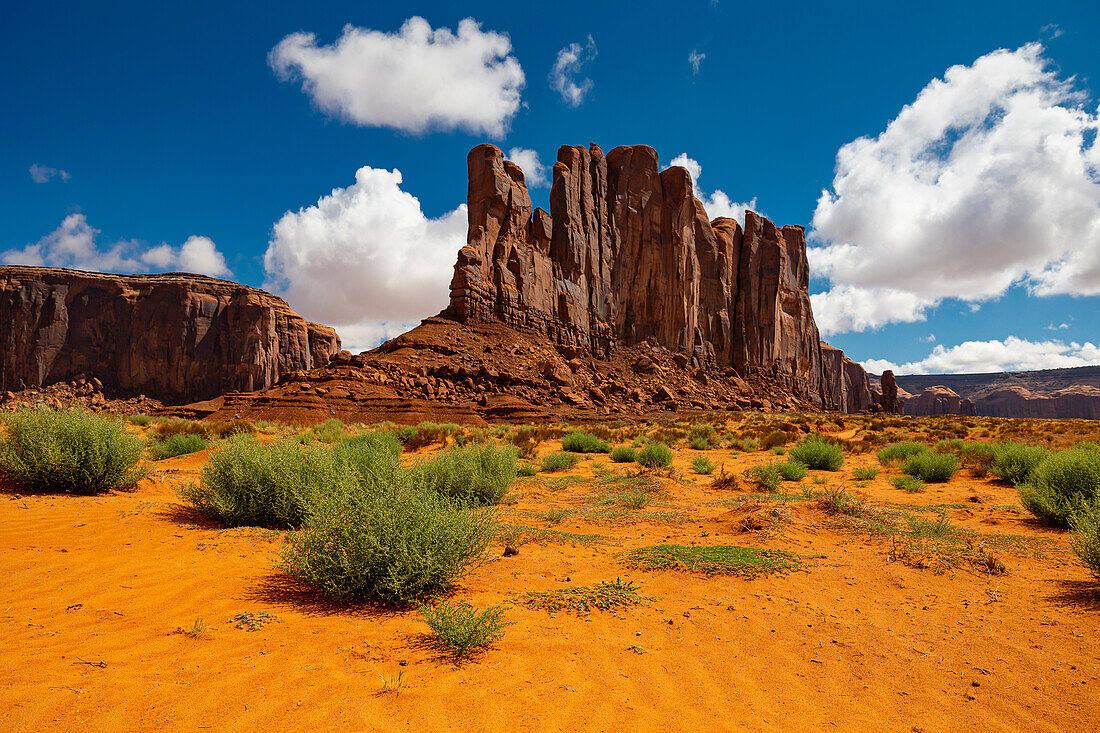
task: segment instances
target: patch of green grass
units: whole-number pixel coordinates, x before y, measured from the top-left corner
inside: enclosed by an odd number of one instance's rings
[[[822,476],[816,476],[812,479],[815,484],[824,485],[828,483],[828,477]]]
[[[853,470],[853,477],[857,480],[865,481],[874,479],[879,474],[879,469],[875,467],[858,467]]]
[[[797,557],[791,553],[774,550],[765,550],[724,545],[706,546],[659,545],[637,549],[631,552],[628,559],[631,564],[644,570],[683,569],[708,575],[725,574],[736,574],[750,576],[793,569],[798,567]]]
[[[828,441],[820,435],[810,435],[803,439],[790,450],[790,457],[794,460],[813,470],[821,470],[836,471],[843,465],[844,457],[840,447]]]
[[[636,458],[636,462],[640,465],[647,468],[662,468],[671,465],[674,456],[672,450],[666,445],[662,443],[655,443],[647,446],[638,451]]]
[[[541,463],[541,471],[546,472],[553,472],[570,470],[579,462],[579,458],[574,454],[563,451],[558,451],[544,456]]]
[[[239,613],[228,620],[237,628],[247,631],[259,631],[265,626],[271,623],[281,623],[281,619],[265,610],[257,612],[245,612]]]
[[[902,465],[902,471],[906,474],[930,483],[942,483],[948,481],[958,468],[958,457],[952,453],[938,453],[931,451],[925,451],[908,456]]]
[[[190,454],[206,449],[209,445],[209,441],[201,435],[195,434],[176,434],[165,439],[153,442],[150,446],[150,452],[155,460],[162,460],[173,457]]]
[[[652,599],[642,596],[639,588],[631,580],[624,580],[620,577],[613,581],[602,581],[589,586],[572,586],[550,591],[533,591],[525,593],[518,598],[519,602],[529,607],[553,613],[560,611],[587,614],[593,610],[610,611],[620,608],[641,605]]]
[[[325,422],[317,425],[303,433],[300,439],[303,443],[308,443],[314,441],[330,444],[346,439],[350,435],[345,424],[340,420],[335,417]]]
[[[706,457],[698,456],[692,460],[692,468],[696,473],[704,475],[710,475],[716,469],[716,465]]]
[[[784,455],[787,453],[787,449],[783,446],[773,446],[769,448],[769,452],[775,455]]]
[[[15,486],[25,492],[44,492],[53,491],[89,495],[110,491],[130,489],[149,472],[140,462],[144,444],[141,439],[129,433],[122,421],[104,415],[91,413],[78,408],[63,410],[37,408],[20,410],[0,418],[0,423],[5,428],[0,434],[0,474],[6,474]]]
[[[468,601],[463,600],[457,603],[442,602],[433,607],[428,605],[421,606],[419,610],[424,621],[430,628],[438,645],[452,653],[457,658],[465,657],[475,650],[485,649],[503,638],[505,627],[514,623],[504,621],[504,615],[508,608],[501,606],[491,606],[479,612]]]
[[[611,449],[610,445],[596,436],[583,431],[572,431],[565,434],[561,439],[563,450],[571,452],[582,453],[608,453]]]
[[[784,462],[775,464],[777,469],[784,480],[797,482],[802,480],[807,475],[808,471],[807,466],[796,460],[793,457]]]
[[[730,443],[730,447],[742,452],[754,452],[759,450],[760,448],[758,441],[752,438],[744,437],[733,439]]]
[[[531,477],[537,475],[537,468],[529,462],[524,462],[519,464],[518,464],[516,472],[517,476],[522,477]]]
[[[610,454],[611,461],[615,463],[631,463],[636,461],[636,449],[630,446],[623,445],[615,447]]]
[[[915,493],[924,491],[924,481],[918,477],[906,475],[897,477],[891,479],[891,483],[897,488],[911,493]]]
[[[910,440],[904,440],[885,446],[877,452],[877,457],[880,463],[884,466],[902,462],[911,456],[928,451],[929,447],[925,444]]]

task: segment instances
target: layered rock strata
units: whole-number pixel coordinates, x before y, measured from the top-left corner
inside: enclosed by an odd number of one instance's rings
[[[33,388],[81,378],[96,379],[110,395],[147,395],[167,402],[180,403],[206,399],[231,391],[252,391],[270,386],[285,372],[321,367],[339,350],[340,339],[332,328],[307,322],[278,297],[244,285],[192,274],[140,275],[109,275],[39,267],[0,266],[0,385],[0,391]]]
[[[621,146],[605,154],[598,146],[562,146],[554,166],[549,213],[532,206],[522,170],[493,145],[476,146],[468,155],[468,239],[456,262],[447,316],[465,323],[495,321],[538,332],[563,346],[606,359],[616,349],[646,341],[686,355],[693,367],[733,368],[741,377],[760,377],[784,385],[803,398],[834,409],[863,409],[871,404],[861,367],[832,354],[826,365],[809,301],[805,232],[801,226],[779,227],[753,212],[746,212],[744,229],[735,219],[709,219],[685,168],[672,167],[661,170],[655,149],[645,145]]]

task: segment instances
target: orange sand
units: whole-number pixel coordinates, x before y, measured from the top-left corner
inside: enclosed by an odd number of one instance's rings
[[[425,645],[418,613],[331,606],[286,582],[272,566],[281,535],[261,529],[227,529],[191,517],[176,504],[175,487],[194,478],[205,454],[167,460],[135,492],[91,498],[0,494],[0,726],[5,730],[512,730],[1085,730],[1094,726],[1100,698],[1100,598],[1059,532],[1040,528],[1018,510],[993,507],[1018,503],[1014,489],[963,476],[917,495],[890,487],[885,471],[861,492],[877,503],[966,503],[951,519],[979,531],[1045,535],[1056,543],[1041,559],[1002,555],[1010,573],[997,578],[962,569],[940,575],[889,561],[890,543],[824,528],[825,515],[811,504],[792,504],[793,521],[766,535],[738,532],[730,507],[703,503],[728,496],[686,468],[695,451],[677,451],[685,482],[666,482],[671,498],[641,511],[686,510],[691,521],[565,520],[553,529],[604,535],[609,542],[592,546],[526,543],[516,557],[495,558],[461,580],[456,595],[480,607],[506,602],[513,625],[496,648],[459,666]],[[752,579],[626,568],[621,559],[627,548],[663,543],[721,543],[789,549],[808,557],[801,571]],[[589,619],[518,606],[512,594],[629,576],[655,601],[614,613],[594,611]],[[517,482],[518,503],[501,512],[506,523],[548,526],[535,512],[577,505],[591,485],[552,490],[527,480]],[[238,613],[263,609],[282,619],[256,632],[237,629],[227,620]],[[873,457],[854,457],[830,478],[829,485],[852,488],[851,467],[871,464]],[[725,451],[712,451],[712,459],[738,470],[771,457],[760,452],[731,460]],[[175,632],[199,618],[209,627],[199,639]],[[399,691],[382,693],[383,680],[402,674]]]

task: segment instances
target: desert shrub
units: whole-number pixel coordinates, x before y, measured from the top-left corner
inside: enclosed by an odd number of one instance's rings
[[[666,445],[662,443],[656,443],[647,446],[638,451],[636,455],[636,462],[640,465],[646,468],[661,468],[671,465],[674,455],[671,449]]]
[[[124,423],[112,417],[90,413],[79,408],[58,411],[39,408],[20,410],[1,418],[7,436],[0,435],[0,474],[6,474],[18,489],[29,492],[54,491],[87,495],[132,488],[148,471],[139,464],[144,447],[142,439],[128,433]]]
[[[962,440],[957,438],[955,439],[947,439],[941,440],[934,445],[933,450],[940,453],[952,453],[961,454],[966,448],[966,443]]]
[[[610,461],[617,463],[627,463],[634,462],[636,458],[636,450],[632,446],[616,446],[610,453]]]
[[[393,434],[382,432],[369,432],[340,441],[333,449],[333,454],[336,461],[352,469],[355,473],[361,487],[366,488],[387,486],[397,480],[397,476],[402,470],[400,459],[401,445]]]
[[[788,451],[791,458],[811,469],[835,471],[839,469],[845,460],[840,448],[818,435],[809,435]]]
[[[200,422],[186,419],[174,418],[156,424],[155,429],[155,433],[158,439],[164,439],[177,434],[197,434],[209,438],[207,426]]]
[[[783,479],[789,481],[801,481],[807,474],[808,470],[806,465],[792,458],[784,462],[776,464],[776,467]]]
[[[447,589],[481,555],[492,541],[496,528],[493,510],[465,508],[461,503],[408,480],[380,490],[332,493],[316,504],[309,523],[299,532],[289,534],[278,567],[337,600],[373,599],[404,604]]]
[[[715,471],[716,465],[704,456],[698,456],[693,459],[691,464],[692,468],[697,474],[708,475]]]
[[[535,476],[537,472],[537,468],[529,462],[525,462],[517,465],[517,476],[524,477],[528,477]]]
[[[611,449],[611,445],[592,434],[582,431],[572,431],[564,435],[561,439],[563,450],[580,453],[608,453]]]
[[[787,453],[787,449],[783,446],[774,446],[768,449],[771,454],[776,455],[784,455]]]
[[[748,437],[742,437],[731,441],[731,447],[742,452],[754,452],[760,449],[760,445],[755,439]]]
[[[1033,470],[1050,455],[1050,451],[1041,447],[1018,443],[1009,442],[994,446],[994,456],[991,471],[996,477],[1009,482],[1018,487],[1030,478]]]
[[[1095,578],[1100,579],[1100,508],[1095,504],[1070,516],[1069,523],[1073,533],[1071,539],[1071,547]]]
[[[198,484],[180,490],[181,497],[199,510],[217,517],[230,526],[264,526],[297,527],[304,524],[317,500],[328,494],[356,492],[359,486],[359,477],[349,464],[338,459],[336,452],[324,446],[306,446],[293,439],[278,440],[264,445],[254,438],[244,437],[233,441],[212,453]]]
[[[912,493],[920,492],[924,490],[924,481],[916,476],[907,475],[898,477],[891,478],[891,483],[897,488]]]
[[[332,444],[348,438],[349,434],[345,425],[341,420],[334,418],[317,425],[305,432],[302,436],[302,442],[309,442],[315,440],[324,443]]]
[[[707,438],[697,436],[690,439],[690,446],[692,449],[701,451],[705,450],[709,450],[713,447]]]
[[[575,466],[580,459],[574,454],[562,451],[558,451],[545,455],[542,460],[541,467],[542,472],[552,472],[568,470]]]
[[[487,648],[503,637],[505,627],[511,623],[504,621],[505,606],[493,606],[479,612],[466,600],[455,604],[444,602],[433,607],[425,605],[419,609],[425,623],[429,626],[439,645],[450,651],[457,657],[463,657],[475,650]]]
[[[776,430],[769,433],[762,441],[762,446],[766,449],[770,449],[774,447],[784,446],[797,438],[796,434],[780,430]]]
[[[877,452],[877,458],[882,465],[889,465],[893,463],[899,463],[916,454],[928,451],[929,449],[927,445],[911,440],[904,440],[885,446]]]
[[[840,488],[835,489],[824,489],[820,494],[818,500],[820,506],[826,511],[833,514],[839,513],[850,516],[858,516],[866,512],[864,502],[852,494]]]
[[[416,483],[469,506],[487,506],[499,503],[507,492],[515,478],[518,452],[514,447],[490,443],[448,448],[414,465],[411,471]]]
[[[232,421],[218,421],[205,424],[205,436],[209,438],[226,438],[238,435],[251,435],[255,433],[257,429],[255,424],[246,420],[236,420]]]
[[[746,479],[763,489],[769,491],[775,491],[779,486],[783,478],[782,474],[776,464],[761,464],[747,470],[744,474]]]
[[[1076,513],[1084,510],[1095,511],[1095,507],[1100,505],[1100,452],[1076,448],[1051,455],[1036,466],[1030,474],[1029,480],[1017,487],[1023,506],[1042,520],[1063,526],[1067,526],[1071,517]]]
[[[154,419],[153,417],[145,414],[137,414],[129,417],[129,422],[136,426],[143,427],[149,425]]]
[[[902,465],[903,473],[931,483],[942,483],[948,481],[958,468],[958,458],[952,453],[938,453],[930,451],[924,451],[909,456]]]
[[[962,467],[969,469],[972,475],[977,478],[983,478],[990,473],[996,456],[996,446],[986,443],[966,444],[959,454]]]
[[[403,442],[406,449],[413,450],[436,443],[441,443],[445,441],[448,433],[444,427],[433,422],[425,421],[417,425],[414,432]]]
[[[417,434],[417,429],[413,426],[402,426],[393,431],[394,436],[402,445],[406,445],[410,439]]]
[[[165,439],[153,442],[149,449],[155,460],[162,460],[176,456],[189,454],[206,449],[209,445],[209,441],[201,435],[195,434],[176,434]]]
[[[874,467],[858,467],[853,470],[853,477],[857,480],[862,480],[864,481],[873,479],[879,474],[879,469]]]

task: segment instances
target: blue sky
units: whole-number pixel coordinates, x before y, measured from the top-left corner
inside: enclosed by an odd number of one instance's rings
[[[816,277],[811,286],[828,341],[875,368],[906,364],[906,371],[977,371],[1100,363],[1100,205],[1095,120],[1100,89],[1100,8],[1087,2],[769,4],[701,1],[670,3],[412,3],[190,3],[168,8],[142,3],[7,4],[0,27],[5,109],[0,148],[0,252],[6,260],[121,270],[200,269],[282,293],[303,315],[338,326],[348,345],[364,347],[439,309],[464,214],[466,151],[483,140],[519,150],[532,179],[531,152],[549,166],[560,144],[651,144],[666,162],[686,154],[708,207],[749,202],[778,223],[811,226]],[[467,98],[440,102],[446,91],[431,87],[460,66],[398,35],[414,15],[435,32],[474,19],[469,48],[495,48]],[[398,93],[379,80],[388,50],[413,76]],[[318,50],[337,43],[348,24],[364,43],[317,62]],[[545,206],[549,188],[532,185],[533,199]],[[824,189],[836,200],[827,212],[820,201]]]

